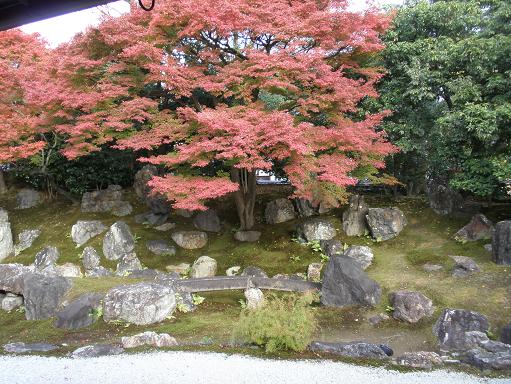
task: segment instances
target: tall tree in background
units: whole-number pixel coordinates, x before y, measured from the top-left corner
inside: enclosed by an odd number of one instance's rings
[[[410,191],[417,190],[428,179],[439,179],[456,189],[482,197],[491,197],[502,190],[503,182],[511,177],[511,59],[511,2],[502,0],[483,1],[409,1],[397,13],[392,26],[385,36],[386,49],[383,53],[383,62],[388,72],[380,87],[384,107],[394,111],[393,115],[385,120],[384,127],[394,141],[403,151],[395,155],[391,164],[397,176],[408,185]]]

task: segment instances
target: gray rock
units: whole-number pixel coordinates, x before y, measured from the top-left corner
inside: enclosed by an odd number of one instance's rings
[[[103,317],[106,322],[118,320],[139,325],[144,325],[156,323],[163,321],[174,312],[176,305],[176,300],[174,291],[170,287],[155,283],[138,283],[138,284],[119,286],[110,290],[105,297],[103,307]]]
[[[77,247],[79,247],[86,243],[89,240],[105,231],[107,228],[101,221],[97,220],[93,220],[91,221],[79,221],[72,226],[71,232],[71,236]]]
[[[434,212],[440,215],[449,215],[459,210],[464,204],[463,197],[457,192],[453,190],[444,183],[434,180],[430,180],[427,185],[427,193],[430,206]]]
[[[442,270],[444,267],[441,265],[440,265],[435,264],[427,263],[422,266],[422,267],[425,271],[430,272],[436,272]]]
[[[469,223],[458,231],[454,236],[455,240],[462,242],[473,241],[477,241],[485,239],[491,239],[494,228],[493,224],[484,214],[478,214],[474,215]]]
[[[266,205],[265,212],[265,219],[268,224],[276,224],[281,223],[292,220],[296,218],[296,216],[292,202],[286,198],[281,198],[270,202]]]
[[[7,293],[4,298],[0,300],[1,304],[1,309],[9,312],[18,308],[22,306],[23,304],[23,296],[10,293]]]
[[[345,251],[345,247],[343,243],[342,242],[338,240],[333,239],[331,240],[324,240],[320,241],[321,249],[322,247],[322,252],[329,257],[339,256],[343,255]]]
[[[239,266],[235,266],[228,268],[226,271],[226,276],[236,276],[240,273],[241,267]]]
[[[296,234],[298,239],[303,242],[307,243],[312,241],[329,240],[333,239],[337,234],[335,229],[333,225],[328,221],[323,219],[317,218],[313,218],[303,222],[298,225],[296,229]]]
[[[248,266],[242,271],[241,276],[245,276],[258,277],[267,278],[268,276],[265,271],[258,267],[252,266]]]
[[[395,364],[411,368],[420,369],[431,370],[435,366],[442,365],[443,361],[440,356],[436,352],[422,351],[417,352],[406,352],[400,356],[395,359]]]
[[[382,313],[375,315],[368,318],[369,323],[374,326],[378,325],[381,323],[386,321],[390,319],[390,315],[389,317],[386,313]]]
[[[82,263],[85,270],[91,270],[96,268],[100,266],[100,256],[95,249],[96,248],[90,247],[85,247],[82,252]]]
[[[166,333],[159,334],[151,331],[147,331],[142,333],[131,336],[123,337],[122,336],[121,340],[123,348],[127,349],[134,348],[146,345],[156,347],[170,347],[177,346],[178,344],[175,338]]]
[[[503,221],[498,223],[497,223],[493,237],[492,242],[492,259],[495,263],[505,265],[511,265],[511,221]]]
[[[25,188],[20,190],[16,195],[17,205],[16,209],[26,209],[34,207],[40,204],[41,200],[41,196],[39,192],[32,189]]]
[[[369,228],[373,238],[382,241],[389,240],[399,235],[406,225],[407,221],[402,211],[397,208],[369,208],[368,213],[366,217]]]
[[[432,316],[434,312],[433,304],[431,300],[420,292],[408,291],[397,291],[390,294],[390,304],[394,307],[393,316],[396,319],[411,323],[415,323],[424,318]]]
[[[208,256],[201,256],[195,261],[191,267],[191,271],[190,276],[193,278],[199,278],[210,277],[215,276],[217,269],[217,264],[216,260]]]
[[[320,282],[321,280],[321,271],[323,267],[323,263],[312,263],[308,265],[307,274],[307,280],[315,282]]]
[[[41,232],[40,230],[36,229],[32,229],[30,230],[25,230],[19,233],[18,236],[18,242],[19,243],[14,246],[14,252],[16,256],[25,250],[31,247],[34,241],[40,236]]]
[[[314,207],[310,201],[302,198],[297,198],[292,201],[299,216],[300,217],[310,217],[318,214],[317,208]]]
[[[156,227],[154,227],[154,229],[159,231],[166,232],[171,230],[175,228],[177,224],[173,223],[168,222],[170,223],[165,223]]]
[[[36,254],[34,264],[36,271],[43,273],[56,273],[56,263],[60,255],[57,248],[52,246],[47,246]]]
[[[234,234],[234,238],[238,241],[243,242],[255,242],[259,240],[262,232],[250,230],[252,231],[238,231]]]
[[[94,314],[103,306],[101,302],[105,294],[95,293],[86,293],[68,304],[56,314],[57,319],[54,327],[66,329],[77,329],[87,327],[93,324],[98,320],[98,316]]]
[[[511,323],[509,323],[501,329],[500,336],[500,341],[507,344],[511,345]]]
[[[191,265],[188,263],[181,263],[177,265],[170,265],[166,266],[166,270],[169,272],[174,272],[180,274],[186,274],[190,271]]]
[[[72,285],[68,279],[57,275],[46,275],[29,273],[24,276],[23,283],[23,291],[25,310],[25,316],[27,320],[43,320],[54,316],[62,302]]]
[[[381,288],[374,280],[370,279],[354,260],[348,257],[342,256],[330,258],[323,275],[323,279],[321,301],[323,305],[335,307],[342,307],[352,305],[356,305],[373,306],[379,303],[381,295]]]
[[[489,342],[490,341],[486,333],[478,331],[467,331],[469,332],[465,332],[463,336],[462,335],[463,341],[464,349],[471,349],[479,347],[483,343]]]
[[[39,352],[37,353],[45,352],[49,352],[58,349],[58,347],[54,345],[46,343],[36,343],[26,344],[22,342],[18,342],[14,343],[10,343],[3,346],[4,350],[9,353],[22,354],[26,353]]]
[[[476,348],[469,351],[463,354],[461,361],[465,363],[476,367],[482,370],[511,370],[511,352],[500,352],[494,353],[484,350]]]
[[[466,277],[475,273],[480,272],[480,268],[474,260],[468,257],[462,256],[449,256],[454,260],[455,264],[452,274],[453,277],[461,278]]]
[[[101,266],[100,266],[85,271],[85,276],[88,277],[95,278],[113,276],[113,272],[106,268]]]
[[[221,232],[221,225],[220,220],[216,211],[212,209],[208,209],[210,210],[198,212],[193,219],[193,224],[198,230],[210,232]]]
[[[369,208],[365,202],[364,196],[356,195],[352,195],[349,199],[349,205],[348,209],[344,212],[342,217],[343,223],[343,229],[348,236],[361,236],[365,235],[368,231],[366,221],[366,217]]]
[[[156,214],[166,214],[170,213],[170,204],[164,196],[160,194],[154,194],[148,183],[153,177],[158,175],[158,169],[153,165],[146,165],[135,174],[133,187],[138,197]]]
[[[144,269],[139,269],[133,270],[128,273],[126,277],[139,279],[139,278],[143,279],[147,279],[156,280],[160,278],[160,276],[166,275],[164,274],[166,273],[153,269],[146,268]]]
[[[203,248],[207,243],[208,237],[206,232],[196,231],[179,231],[172,233],[171,237],[177,245],[183,248],[188,249],[196,249]]]
[[[14,247],[12,234],[10,222],[8,220],[8,214],[6,210],[0,208],[0,261],[1,261],[10,256],[14,254]]]
[[[169,245],[167,241],[163,240],[149,240],[151,241],[147,241],[146,246],[149,251],[156,255],[167,255],[172,256],[176,254],[176,248],[173,246]]]
[[[493,244],[486,244],[485,243],[484,248],[487,252],[492,253],[493,250],[492,245]]]
[[[131,204],[129,202],[125,201],[118,201],[120,202],[116,202],[116,203],[111,210],[111,212],[114,216],[121,217],[127,216],[131,214],[133,212],[133,208]]]
[[[331,204],[324,201],[321,201],[319,204],[318,208],[318,212],[320,215],[323,214],[330,212],[330,211],[338,206],[336,206],[331,205]]]
[[[311,343],[310,350],[314,352],[319,352],[333,354],[353,358],[383,359],[386,359],[390,356],[386,353],[393,351],[387,346],[378,345],[364,342],[332,343],[324,342],[316,342],[318,341]]]
[[[89,192],[84,193],[82,197],[81,208],[81,212],[110,212],[116,207],[118,203],[122,201],[123,196],[122,191],[122,187],[118,185],[109,185],[106,190],[101,190]]]
[[[135,216],[135,222],[141,224],[146,224],[152,226],[159,226],[164,224],[168,218],[168,214],[159,214],[152,212],[145,212],[147,213],[140,214]]]
[[[76,278],[82,277],[82,274],[79,266],[72,263],[64,263],[64,264],[56,266],[56,273],[61,276],[65,277]]]
[[[103,244],[103,255],[109,260],[118,260],[124,257],[124,256],[134,254],[135,241],[127,224],[121,220],[112,225],[104,237]]]
[[[133,274],[133,272],[142,270],[143,267],[140,261],[134,252],[126,254],[121,258],[117,264],[117,266],[115,274],[118,276],[124,276]]]
[[[28,267],[20,264],[0,264],[0,291],[9,292],[22,295],[24,288],[24,279],[27,274],[31,274],[35,268]]]
[[[373,252],[370,247],[364,246],[350,246],[344,253],[344,255],[351,258],[355,260],[363,270],[367,269],[372,263],[374,256]]]
[[[114,355],[118,355],[123,354],[124,350],[121,346],[117,345],[107,344],[103,344],[99,345],[92,345],[86,346],[79,348],[72,352],[71,357],[74,358],[90,358],[103,356]]]
[[[244,292],[245,297],[246,299],[246,303],[247,309],[252,310],[254,310],[262,307],[263,306],[265,301],[263,292],[260,289],[256,288],[247,288]]]
[[[479,313],[458,309],[444,309],[442,313],[432,329],[438,340],[441,348],[447,350],[465,350],[467,342],[465,332],[476,331],[485,333],[489,328],[489,324],[487,318]]]

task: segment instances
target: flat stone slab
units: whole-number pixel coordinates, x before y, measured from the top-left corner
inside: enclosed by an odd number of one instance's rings
[[[20,354],[36,352],[49,352],[57,349],[60,347],[47,343],[36,343],[26,344],[22,342],[17,342],[13,343],[10,343],[3,346],[3,348],[6,352]]]
[[[100,345],[92,345],[86,346],[79,348],[72,352],[71,357],[76,358],[87,358],[103,356],[110,355],[117,355],[121,354],[125,351],[121,346],[117,345],[109,344],[104,344]]]
[[[356,358],[386,359],[393,354],[392,349],[385,345],[379,345],[363,342],[334,343],[322,342],[312,342],[310,348],[312,352],[320,352],[338,355],[347,357]]]

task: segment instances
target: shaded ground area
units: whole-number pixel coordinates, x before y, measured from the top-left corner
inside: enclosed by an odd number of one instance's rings
[[[382,285],[384,300],[375,308],[330,309],[319,307],[315,308],[319,321],[316,338],[325,341],[343,341],[364,340],[390,344],[398,354],[405,351],[435,350],[435,343],[431,328],[441,310],[447,307],[461,308],[480,312],[489,318],[493,333],[497,336],[500,328],[511,320],[511,267],[497,266],[491,262],[491,255],[483,247],[486,242],[460,244],[451,239],[455,232],[468,222],[469,218],[446,218],[435,215],[422,199],[406,199],[395,201],[379,197],[368,198],[369,204],[374,207],[398,206],[407,216],[409,224],[397,239],[379,243],[367,237],[347,238],[341,230],[341,208],[323,216],[333,222],[338,231],[338,238],[350,245],[361,244],[370,246],[375,252],[374,264],[367,269],[368,274]],[[308,263],[321,261],[319,254],[292,241],[294,228],[299,220],[276,225],[262,224],[264,201],[276,197],[273,193],[261,196],[261,202],[257,208],[257,229],[264,233],[258,243],[238,243],[233,240],[233,234],[236,229],[236,217],[228,202],[220,202],[217,207],[225,229],[220,235],[210,234],[207,248],[191,251],[179,249],[175,256],[153,256],[145,247],[145,241],[153,239],[165,239],[172,243],[169,232],[159,232],[151,228],[134,222],[134,215],[146,211],[133,196],[127,196],[135,208],[132,215],[121,219],[127,222],[138,241],[136,247],[137,254],[145,266],[164,270],[166,265],[193,261],[202,254],[216,258],[219,267],[218,274],[224,274],[226,269],[235,265],[245,266],[254,265],[262,268],[271,276],[281,273],[305,273]],[[26,321],[22,313],[0,311],[0,344],[17,341],[44,341],[68,344],[68,349],[95,341],[118,340],[118,336],[134,334],[146,330],[171,333],[181,342],[222,344],[230,341],[232,328],[242,310],[239,301],[244,295],[241,291],[205,293],[206,301],[194,313],[175,313],[175,317],[158,324],[144,327],[109,324],[100,321],[89,329],[70,331],[54,329],[51,321]],[[79,219],[98,219],[108,226],[119,219],[107,214],[84,214],[75,206],[65,201],[59,201],[22,211],[14,210],[14,196],[8,196],[0,205],[8,209],[15,236],[24,229],[39,228],[43,232],[31,248],[4,262],[32,263],[36,252],[46,245],[58,246],[61,254],[58,263],[71,262],[81,265],[80,258],[82,247],[76,248],[70,237],[71,226]],[[398,289],[419,290],[431,298],[436,306],[436,312],[431,319],[412,325],[392,320],[375,327],[368,323],[367,318],[375,314],[384,312],[388,304],[388,293]],[[94,279],[76,279],[69,299],[84,292],[105,291],[114,286],[135,280],[123,278],[110,278]],[[463,279],[451,277],[452,262],[448,255],[460,255],[473,257],[481,267],[482,273]],[[511,217],[507,208],[497,207],[485,213],[493,220]],[[192,229],[191,219],[171,215],[169,221],[177,223],[177,229]],[[444,270],[431,273],[423,270],[422,265],[427,262],[444,265]],[[86,243],[101,251],[102,235]],[[103,258],[101,263],[112,268],[116,265]]]

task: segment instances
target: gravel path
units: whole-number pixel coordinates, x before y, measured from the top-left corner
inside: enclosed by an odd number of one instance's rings
[[[511,379],[483,379],[461,373],[442,371],[403,373],[377,368],[362,367],[343,363],[328,361],[282,361],[259,359],[237,355],[228,355],[216,353],[165,352],[112,356],[84,359],[77,359],[31,356],[0,356],[0,383],[18,384],[58,384],[62,383],[85,384],[97,383],[104,384],[170,384],[174,383],[187,384],[197,384],[204,383],[213,384],[246,383],[283,384],[287,383],[298,384],[326,383],[345,384],[442,384],[460,383],[464,384],[487,383],[511,383]]]

